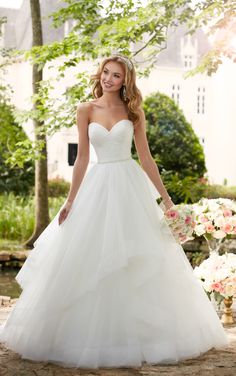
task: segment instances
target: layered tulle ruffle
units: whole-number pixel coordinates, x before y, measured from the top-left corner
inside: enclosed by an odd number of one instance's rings
[[[35,242],[35,246],[16,278],[23,291],[5,326],[1,331],[0,340],[5,341],[11,349],[21,354],[25,358],[55,362],[67,366],[83,367],[120,366],[140,366],[143,361],[151,363],[174,363],[180,360],[199,355],[212,347],[221,347],[227,344],[226,336],[214,308],[196,278],[182,248],[174,239],[165,221],[163,212],[156,202],[156,192],[144,172],[134,160],[120,162],[99,164],[92,167],[84,178],[65,223],[58,225],[58,214]]]

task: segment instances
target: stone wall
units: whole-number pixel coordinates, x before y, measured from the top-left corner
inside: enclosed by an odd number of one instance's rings
[[[187,242],[183,244],[183,248],[186,254],[192,265],[196,265],[200,263],[201,261],[209,256],[209,249],[206,241],[203,236],[198,238]],[[221,245],[221,247],[219,253],[221,254],[227,252],[229,252],[236,253],[236,236],[234,236],[230,239],[225,239]]]

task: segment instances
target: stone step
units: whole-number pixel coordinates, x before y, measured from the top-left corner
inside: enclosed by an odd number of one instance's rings
[[[29,254],[30,250],[18,251],[12,252],[2,250],[4,251],[0,251],[0,263],[5,261],[16,260],[21,261],[25,261]]]

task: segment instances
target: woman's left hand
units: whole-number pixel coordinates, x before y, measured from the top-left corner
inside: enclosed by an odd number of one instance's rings
[[[163,203],[167,212],[169,210],[175,205],[171,199],[169,199],[169,200],[165,202],[164,200]]]

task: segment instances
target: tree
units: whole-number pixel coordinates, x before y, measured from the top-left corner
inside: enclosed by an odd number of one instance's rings
[[[39,158],[35,162],[35,227],[32,236],[26,241],[25,245],[32,247],[34,242],[49,223],[48,193],[47,161],[47,145],[45,133],[41,132],[41,128],[43,128],[43,122],[37,118],[33,118],[34,127],[36,140],[42,145]],[[39,0],[30,0],[33,41],[33,46],[43,46],[42,28],[40,9],[40,5]],[[39,90],[39,85],[43,78],[43,73],[42,68],[36,62],[33,65],[32,79],[33,89],[33,94],[37,97]],[[34,102],[34,110],[36,111],[40,104],[39,99]]]

